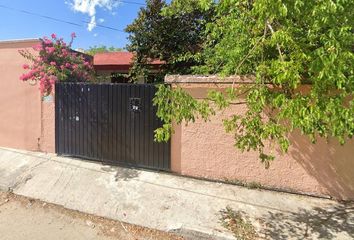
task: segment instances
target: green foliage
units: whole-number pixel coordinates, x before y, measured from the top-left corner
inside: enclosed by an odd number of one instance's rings
[[[288,134],[297,128],[315,143],[318,136],[327,138],[334,137],[342,144],[354,135],[354,108],[353,91],[354,85],[353,70],[354,56],[353,52],[354,40],[353,30],[354,20],[354,0],[322,0],[318,1],[298,0],[225,0],[215,3],[213,19],[206,24],[205,39],[202,51],[198,55],[204,65],[194,67],[195,73],[228,75],[239,74],[252,74],[256,78],[241,95],[237,93],[238,89],[233,87],[225,93],[211,93],[203,104],[208,108],[217,107],[222,110],[227,107],[234,101],[244,101],[248,110],[243,114],[236,113],[233,117],[224,121],[226,130],[235,135],[235,146],[244,151],[257,150],[261,160],[268,166],[274,156],[267,146],[277,144],[283,152],[287,152],[289,145]],[[158,93],[155,100],[159,109],[159,116],[167,123],[176,118],[173,105],[165,112],[168,107],[165,102],[160,102]],[[188,106],[178,105],[178,109],[185,109],[184,115],[189,117],[184,121],[195,120],[190,116],[199,113],[197,105],[188,94],[179,93],[180,97],[194,103],[194,107],[189,110]],[[185,8],[187,0],[175,0],[173,5],[166,11],[169,15],[178,14],[180,9],[187,12],[192,10]],[[207,9],[212,4],[207,0],[200,0],[196,7]],[[176,99],[177,95],[173,100],[184,105],[184,99]],[[159,131],[158,137],[167,134]],[[164,95],[174,95],[166,91]],[[203,118],[208,119],[204,112]]]
[[[104,45],[96,46],[97,45],[89,47],[89,49],[85,50],[85,53],[90,55],[92,56],[96,54],[96,53],[111,52],[116,52],[123,51],[123,49],[122,48],[118,48],[111,46],[112,47],[108,47]]]
[[[147,0],[145,8],[141,8],[138,16],[133,23],[127,26],[126,30],[129,34],[130,43],[127,47],[128,50],[135,53],[134,63],[130,73],[133,78],[137,78],[142,76],[146,78],[151,71],[151,65],[148,63],[156,59],[164,61],[164,63],[159,70],[157,80],[163,81],[164,74],[188,74],[192,72],[192,67],[200,64],[196,55],[201,49],[204,41],[203,34],[206,23],[210,17],[210,11],[203,11],[196,8],[192,8],[197,1],[189,1],[189,5],[188,11],[179,11],[170,15],[164,11],[168,5],[164,0]]]
[[[172,126],[172,122],[179,124],[183,122],[194,122],[198,113],[204,120],[207,120],[209,116],[215,114],[215,112],[209,105],[208,101],[198,101],[192,97],[187,93],[180,88],[174,89],[172,90],[170,86],[160,84],[158,90],[153,100],[153,105],[158,106],[157,115],[164,123],[162,127],[155,130],[155,141],[168,141],[170,138],[173,131]]]

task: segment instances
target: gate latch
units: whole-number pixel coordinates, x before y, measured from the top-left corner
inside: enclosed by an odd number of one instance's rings
[[[141,98],[129,98],[129,110],[133,112],[137,112],[135,113],[141,112]]]

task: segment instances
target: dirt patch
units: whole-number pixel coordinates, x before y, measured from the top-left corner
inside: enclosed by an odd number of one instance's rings
[[[28,198],[9,193],[0,192],[0,233],[3,239],[9,240],[42,239],[67,239],[88,240],[86,239],[103,240],[119,239],[122,240],[151,240],[149,239],[164,240],[168,239],[175,240],[182,240],[183,238],[173,234],[146,228],[129,224],[68,209],[58,205],[48,203],[38,200]]]

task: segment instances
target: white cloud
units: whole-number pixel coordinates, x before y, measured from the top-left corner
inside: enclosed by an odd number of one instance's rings
[[[71,2],[65,2],[67,3],[71,6],[74,11],[79,12],[90,15],[90,21],[88,24],[87,28],[90,32],[91,31],[95,28],[97,24],[96,19],[96,8],[98,7],[111,11],[119,5],[120,1],[118,0],[71,0]],[[100,17],[99,22],[102,22]]]
[[[96,37],[99,35],[96,33],[94,33],[93,36]]]
[[[87,26],[88,31],[91,31],[96,27],[97,23],[96,25],[96,20],[95,15],[90,17],[92,18],[91,19],[89,23],[88,24],[88,28]]]
[[[103,23],[105,20],[102,18],[100,18],[98,19],[99,23]]]

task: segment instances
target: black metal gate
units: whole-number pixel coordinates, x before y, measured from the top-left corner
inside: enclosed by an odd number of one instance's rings
[[[111,164],[122,164],[141,167],[164,170],[170,170],[170,143],[158,143],[154,142],[154,130],[162,124],[156,116],[156,109],[152,104],[152,100],[156,90],[155,86],[144,84],[98,84],[76,83],[57,83],[55,88],[56,134],[56,153],[60,155],[66,155],[85,158]]]

